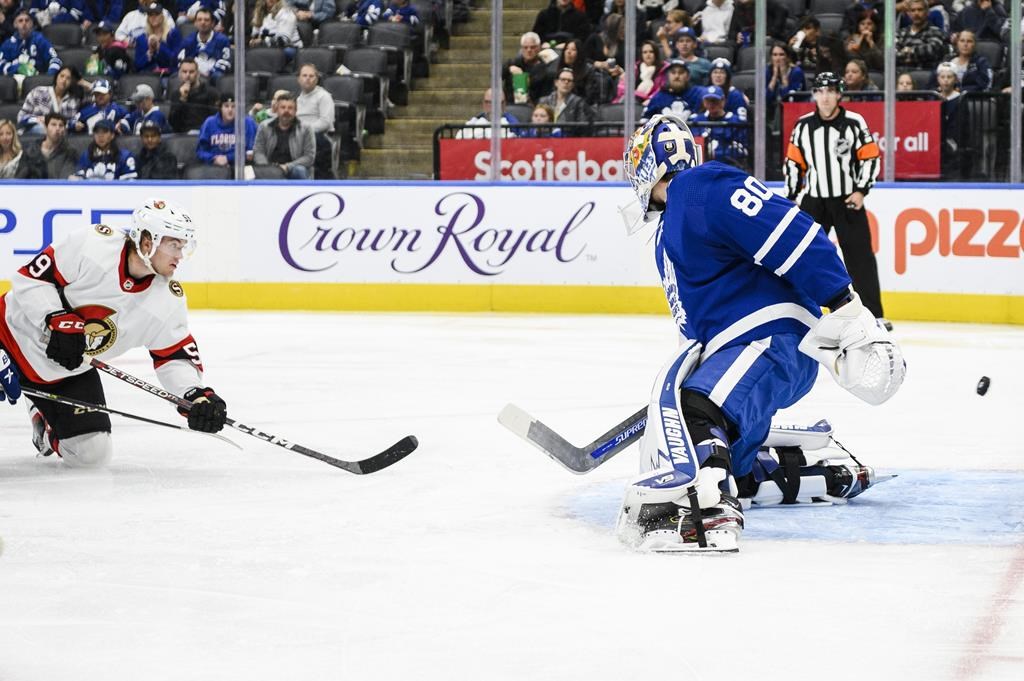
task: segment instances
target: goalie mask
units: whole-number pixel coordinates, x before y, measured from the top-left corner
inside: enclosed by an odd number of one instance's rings
[[[639,202],[644,221],[651,221],[659,215],[660,209],[650,210],[650,194],[655,185],[665,177],[699,165],[703,162],[702,153],[686,123],[679,117],[673,114],[659,114],[654,116],[631,137],[624,156],[624,169]]]
[[[196,249],[195,226],[190,216],[181,207],[162,199],[149,199],[139,208],[135,210],[132,216],[132,225],[127,235],[135,245],[138,253],[149,270],[153,271],[150,260],[156,253],[163,238],[183,240],[182,257],[187,259]],[[144,251],[141,244],[144,232],[150,235],[152,242],[148,252]]]

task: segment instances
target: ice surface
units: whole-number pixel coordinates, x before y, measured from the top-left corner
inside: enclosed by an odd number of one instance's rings
[[[193,313],[192,322],[213,385],[237,419],[342,458],[361,458],[412,432],[421,449],[389,470],[359,477],[231,431],[244,453],[197,436],[115,419],[115,457],[107,471],[68,471],[55,460],[33,458],[24,409],[0,407],[0,531],[7,548],[0,560],[0,681],[316,680],[468,680],[785,679],[1018,679],[1024,676],[1024,459],[1020,425],[1024,395],[1024,327],[897,323],[910,371],[901,393],[883,407],[863,406],[823,375],[811,395],[782,418],[810,422],[827,416],[843,444],[879,471],[901,474],[843,508],[753,509],[738,556],[643,556],[623,550],[610,533],[624,480],[635,471],[635,453],[627,452],[587,476],[573,476],[495,423],[505,402],[518,403],[578,444],[589,441],[645,403],[651,382],[674,343],[671,321],[663,317]],[[105,377],[110,405],[169,420],[178,419],[170,405]],[[141,351],[111,363],[150,381],[154,374]],[[982,374],[993,380],[986,397],[974,393]]]

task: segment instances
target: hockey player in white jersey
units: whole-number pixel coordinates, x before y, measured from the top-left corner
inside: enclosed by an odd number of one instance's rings
[[[127,235],[101,224],[75,232],[60,244],[49,246],[13,275],[11,290],[0,299],[0,346],[10,357],[24,386],[101,405],[105,402],[99,373],[87,363],[90,356],[112,358],[141,345],[149,350],[158,377],[165,389],[194,403],[187,415],[190,429],[216,433],[225,426],[226,402],[202,382],[202,365],[198,349],[188,327],[186,302],[181,285],[172,278],[179,264],[196,248],[196,226],[187,212],[167,201],[151,198],[135,211]],[[32,397],[33,443],[41,456],[56,452],[68,466],[100,466],[112,456],[109,416]]]
[[[821,500],[840,500],[857,494],[871,484],[870,471],[857,466],[805,466],[818,461],[785,454],[801,451],[793,446],[764,451],[773,415],[809,393],[822,362],[841,386],[873,405],[891,398],[902,382],[906,367],[896,342],[862,305],[835,247],[811,217],[746,173],[718,162],[702,163],[702,154],[685,122],[672,115],[657,115],[632,136],[625,155],[625,168],[646,220],[659,219],[655,253],[667,299],[681,336],[679,350],[667,362],[654,385],[641,452],[641,474],[628,485],[619,521],[619,535],[642,550],[663,551],[710,550],[736,551],[744,520],[740,494],[760,504],[796,500],[810,494]],[[799,490],[803,478],[813,490]],[[784,439],[774,445],[798,444]]]

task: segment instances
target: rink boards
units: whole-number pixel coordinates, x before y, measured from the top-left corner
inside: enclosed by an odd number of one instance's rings
[[[653,228],[627,238],[623,212],[633,199],[627,186],[614,184],[368,183],[142,183],[110,184],[5,182],[0,208],[0,273],[12,272],[49,243],[98,221],[118,228],[127,226],[132,208],[145,198],[158,195],[189,207],[201,228],[201,248],[182,271],[192,308],[255,309],[659,313],[666,308],[653,259]],[[903,184],[875,188],[867,199],[887,316],[897,319],[1024,323],[1024,187]]]

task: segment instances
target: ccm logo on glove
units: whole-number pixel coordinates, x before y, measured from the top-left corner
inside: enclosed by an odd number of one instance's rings
[[[226,420],[226,402],[214,392],[212,388],[207,387],[203,388],[195,387],[186,392],[183,397],[193,403],[189,411],[179,410],[183,415],[187,416],[190,429],[213,433],[220,431],[224,427]]]
[[[77,313],[61,310],[50,314],[46,318],[47,326],[51,331],[46,350],[47,357],[66,369],[70,371],[77,369],[83,362],[83,354],[86,348],[86,340],[84,335],[85,321]]]

